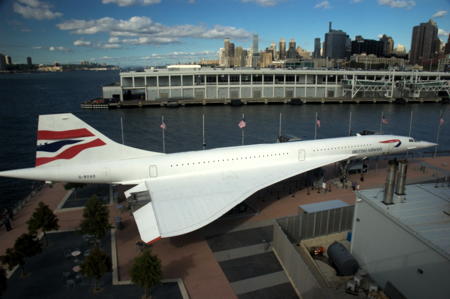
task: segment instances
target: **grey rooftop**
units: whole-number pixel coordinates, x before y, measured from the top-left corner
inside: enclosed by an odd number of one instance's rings
[[[386,205],[382,203],[383,197],[383,188],[378,188],[366,190],[358,192],[358,198],[362,199],[378,210],[382,212],[391,219],[426,243],[435,250],[450,259],[450,215],[448,215],[450,208],[450,187],[432,184],[406,185],[406,200],[403,202],[397,202],[392,205]]]

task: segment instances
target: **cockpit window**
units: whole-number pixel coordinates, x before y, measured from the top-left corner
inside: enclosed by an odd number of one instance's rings
[[[409,142],[415,142],[415,141],[412,137],[411,139],[410,137]]]

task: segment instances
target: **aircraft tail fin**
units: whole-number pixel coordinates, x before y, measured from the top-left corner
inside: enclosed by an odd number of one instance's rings
[[[77,117],[70,113],[62,114],[40,115],[39,119],[37,136],[36,167],[57,166],[75,163],[92,163],[100,161],[129,158],[135,158],[155,155],[161,153],[151,152],[122,145],[110,139]]]

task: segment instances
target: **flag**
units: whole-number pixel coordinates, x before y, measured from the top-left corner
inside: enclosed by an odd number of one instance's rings
[[[381,122],[384,124],[389,124],[389,123],[388,119],[384,117],[384,113],[382,116]]]
[[[321,123],[320,118],[317,118],[316,121],[316,125],[319,129],[321,125]]]
[[[163,120],[160,126],[161,129],[165,130],[167,126],[166,125],[164,121]]]
[[[239,128],[241,128],[242,129],[246,127],[246,123],[244,119],[242,119],[238,124]]]

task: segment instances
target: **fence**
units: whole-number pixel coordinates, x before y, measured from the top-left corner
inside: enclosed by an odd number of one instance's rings
[[[344,231],[352,229],[353,216],[354,212],[354,206],[350,206],[311,213],[302,213],[298,215],[281,218],[277,220],[278,223],[289,238],[291,242],[296,243],[303,239],[312,238],[316,237]]]

